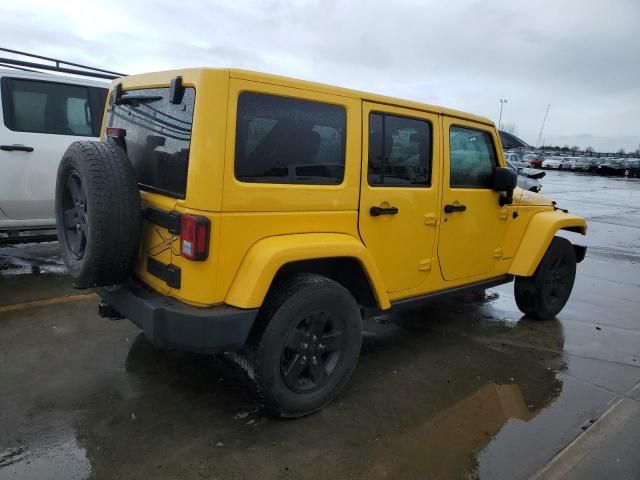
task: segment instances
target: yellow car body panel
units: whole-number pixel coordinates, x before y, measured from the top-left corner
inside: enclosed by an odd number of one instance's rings
[[[531,219],[523,236],[514,258],[508,270],[509,274],[521,276],[532,276],[556,233],[562,229],[570,229],[584,235],[586,234],[587,226],[586,221],[581,217],[557,210],[555,211],[547,211],[536,213]]]
[[[121,83],[124,90],[167,87],[173,77],[181,76],[183,86],[195,88],[195,103],[189,151],[185,198],[171,198],[155,193],[141,192],[142,206],[206,217],[211,224],[208,257],[202,261],[192,261],[180,256],[180,237],[144,220],[136,276],[156,291],[192,305],[211,306],[224,303],[241,308],[259,308],[278,270],[289,262],[328,258],[353,258],[363,267],[379,308],[388,309],[393,301],[426,295],[510,274],[527,276],[532,275],[558,228],[574,228],[586,232],[585,220],[554,210],[550,201],[539,195],[516,188],[512,205],[499,206],[499,193],[489,190],[450,188],[449,127],[462,126],[488,133],[496,150],[496,166],[505,166],[500,139],[493,122],[486,118],[432,105],[260,73],[225,69],[186,69],[130,76],[112,81],[112,86]],[[234,175],[238,97],[245,91],[301,99],[341,106],[346,112],[344,178],[340,184],[299,184],[241,182]],[[373,112],[423,119],[432,125],[431,183],[425,188],[374,188],[367,184],[369,115]],[[176,266],[182,274],[180,288],[171,288],[148,271],[147,258],[155,254],[159,262]],[[398,206],[398,216],[369,216],[371,206]],[[466,204],[466,214],[444,214],[444,204]]]
[[[381,308],[386,310],[390,306],[381,276],[369,252],[359,239],[343,234],[325,233],[327,234],[302,234],[273,237],[262,240],[251,247],[241,266],[225,301],[229,305],[245,308],[256,308],[260,306],[270,286],[273,279],[280,268],[288,263],[303,260],[330,258],[354,258],[361,264],[365,271]]]

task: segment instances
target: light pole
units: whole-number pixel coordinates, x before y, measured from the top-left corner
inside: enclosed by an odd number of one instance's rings
[[[502,99],[502,97],[499,101],[501,105],[500,107],[499,124],[498,128],[500,131],[501,126],[501,122],[502,112],[504,104],[508,103],[508,100],[506,99]]]

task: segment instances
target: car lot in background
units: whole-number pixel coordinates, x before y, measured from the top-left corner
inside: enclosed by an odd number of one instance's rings
[[[546,158],[542,163],[542,168],[547,169],[556,169],[561,170],[566,169],[570,169],[571,163],[571,159],[568,157],[552,156]]]
[[[522,156],[520,154],[513,152],[505,152],[504,156],[506,161],[510,163],[514,166],[518,168],[529,168],[530,164],[524,161]]]
[[[590,168],[592,164],[592,159],[587,157],[574,157],[573,159],[573,163],[571,164],[571,168],[572,170],[583,171],[588,171]]]
[[[527,166],[520,166],[509,160],[507,160],[507,166],[515,171],[518,176],[517,182],[518,187],[534,192],[538,192],[543,188],[539,180],[547,174],[542,170],[534,169]],[[528,165],[523,162],[518,162],[522,165]]]
[[[615,176],[623,176],[625,171],[625,164],[624,160],[616,158],[610,158],[598,164],[595,169],[595,173],[600,175]]]
[[[625,164],[625,168],[624,175],[628,177],[640,177],[640,159],[629,159]]]
[[[523,160],[528,163],[531,167],[540,168],[541,168],[544,158],[542,155],[534,153],[528,153],[523,156]]]
[[[55,228],[54,207],[54,191],[57,168],[63,153],[70,144],[77,140],[97,139],[101,125],[108,84],[104,81],[99,81],[42,73],[0,69],[0,166],[0,243],[12,243],[40,238],[48,229]]]

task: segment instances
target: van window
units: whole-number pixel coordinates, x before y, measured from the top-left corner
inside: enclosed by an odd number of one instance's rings
[[[346,110],[341,106],[306,100],[248,92],[243,92],[239,97],[236,136],[235,175],[238,180],[246,182],[297,184],[340,184],[344,177],[345,154]]]
[[[369,142],[368,181],[370,186],[405,186],[426,187],[430,186],[430,176],[432,152],[431,124],[424,120],[400,116],[377,113],[371,113],[369,119]]]
[[[492,188],[494,170],[497,165],[495,147],[491,135],[485,132],[453,125],[450,129],[450,186],[462,188]]]
[[[106,126],[124,129],[126,133],[124,138],[127,154],[137,173],[139,186],[144,190],[156,192],[177,198],[185,198],[186,192],[189,155],[195,98],[195,88],[185,88],[181,104],[174,104],[169,101],[170,88],[164,88],[129,90],[124,92],[120,103],[108,106]],[[143,100],[135,101],[136,97]]]
[[[81,136],[94,136],[97,132],[92,120],[91,107],[90,87],[42,81],[27,80],[14,78],[5,78],[2,83],[4,120],[7,127],[12,130],[25,132]]]

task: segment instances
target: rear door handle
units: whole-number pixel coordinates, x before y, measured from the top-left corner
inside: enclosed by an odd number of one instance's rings
[[[0,150],[5,151],[16,151],[33,152],[35,148],[23,145],[0,145]]]
[[[398,208],[394,207],[386,207],[388,208],[382,207],[372,206],[370,209],[370,215],[372,216],[389,215],[394,215],[398,213]]]
[[[446,204],[444,208],[445,213],[464,212],[468,208],[464,205],[460,205]]]

